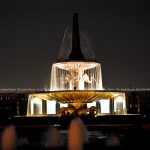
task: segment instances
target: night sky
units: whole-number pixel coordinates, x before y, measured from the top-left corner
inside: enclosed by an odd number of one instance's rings
[[[0,88],[48,88],[50,84],[50,76],[51,66],[57,59],[65,29],[69,26],[70,28],[72,24],[72,17],[74,12],[78,12],[79,16],[80,30],[84,30],[88,33],[97,61],[101,63],[102,68],[103,86],[106,88],[126,88],[130,85],[134,88],[150,88],[150,5],[145,1],[141,0],[116,0],[56,0],[0,0]]]

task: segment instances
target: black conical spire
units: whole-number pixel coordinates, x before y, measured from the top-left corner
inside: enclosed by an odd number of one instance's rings
[[[79,30],[78,17],[78,13],[74,13],[73,17],[73,21],[72,34],[72,47],[71,52],[69,56],[69,60],[84,60],[84,55],[82,53],[80,45],[80,37]]]

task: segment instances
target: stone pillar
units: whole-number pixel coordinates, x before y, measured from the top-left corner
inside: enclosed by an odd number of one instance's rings
[[[58,114],[60,107],[60,103],[56,101],[56,114]]]
[[[110,114],[114,114],[114,98],[111,98],[110,101]]]
[[[101,105],[99,100],[96,102],[97,114],[101,114]]]
[[[47,113],[47,101],[46,100],[42,100],[42,115],[46,115]]]

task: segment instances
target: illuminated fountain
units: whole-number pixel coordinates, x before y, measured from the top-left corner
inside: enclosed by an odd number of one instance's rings
[[[117,112],[117,109],[121,110],[122,110],[122,114],[126,113],[125,97],[123,92],[116,92],[108,91],[104,90],[102,84],[101,65],[95,59],[92,53],[92,49],[90,43],[87,39],[86,35],[82,33],[80,38],[79,26],[78,21],[78,15],[76,12],[73,17],[73,26],[72,31],[66,30],[63,40],[60,53],[56,63],[53,63],[51,73],[50,87],[50,91],[42,93],[34,93],[29,95],[28,110],[27,115],[35,115],[39,114],[42,115],[49,114],[45,111],[52,108],[48,108],[46,103],[53,100],[56,100],[56,103],[67,104],[72,107],[76,110],[82,108],[86,103],[96,102],[100,100],[109,100],[113,101],[112,105],[112,109],[116,108],[111,113]],[[121,96],[123,98],[119,98],[118,103],[113,100]]]
[[[73,29],[72,34],[68,32],[65,33],[65,36],[62,45],[61,51],[58,58],[57,62],[52,65],[51,77],[50,86],[50,91],[71,90],[102,90],[102,85],[101,68],[100,63],[97,63],[94,58],[92,52],[89,52],[90,50],[89,46],[86,44],[82,46],[82,44],[80,45],[80,38],[79,31],[78,18],[77,14],[74,14],[73,21]],[[67,51],[66,49],[66,45],[64,48],[65,43],[68,40],[68,42],[72,43],[72,45],[68,45]],[[84,42],[86,40],[85,39],[83,39],[81,43],[86,43],[88,41]],[[69,35],[73,35],[70,38],[69,38]]]

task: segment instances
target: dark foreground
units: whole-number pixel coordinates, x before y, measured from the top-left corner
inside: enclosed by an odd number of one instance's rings
[[[143,148],[147,147],[150,148],[150,117],[148,116],[136,115],[124,115],[120,116],[101,116],[94,118],[96,117],[84,117],[86,116],[81,117],[88,131],[88,136],[89,142],[84,145],[82,149],[88,150],[107,149],[111,149],[134,148],[139,148],[139,147]],[[64,139],[64,145],[58,148],[50,148],[53,149],[58,149],[67,150],[67,132],[70,122],[73,118],[71,117],[60,117],[62,118],[56,117],[28,117],[22,116],[20,117],[15,117],[6,119],[2,118],[0,123],[1,131],[2,132],[4,128],[8,125],[12,124],[16,126],[16,130],[18,138],[21,144],[16,148],[19,149],[34,149],[38,150],[47,149],[51,149],[49,148],[44,148],[43,143],[43,139],[44,135],[47,131],[50,126],[54,126],[57,127],[61,134]],[[108,147],[106,145],[106,141],[109,136],[111,132],[115,132],[116,136],[119,138],[120,142],[120,146]]]

